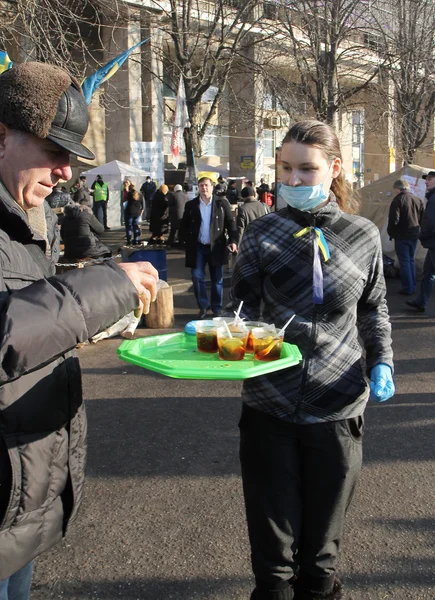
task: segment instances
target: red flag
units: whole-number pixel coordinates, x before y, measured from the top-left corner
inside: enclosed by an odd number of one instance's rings
[[[171,143],[172,159],[172,163],[178,170],[180,152],[183,142],[183,133],[185,128],[190,126],[190,125],[187,107],[183,76],[181,73],[180,77],[177,95]]]

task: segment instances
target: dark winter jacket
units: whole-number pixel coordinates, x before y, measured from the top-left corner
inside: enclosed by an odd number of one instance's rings
[[[269,209],[267,205],[256,200],[245,200],[243,205],[238,208],[237,219],[236,219],[238,238],[237,244],[240,245],[241,240],[246,228],[249,224],[251,222],[257,218],[269,213]]]
[[[55,190],[47,196],[46,200],[52,209],[64,207],[68,204],[72,202],[71,195],[67,192],[59,190]]]
[[[104,227],[93,214],[90,208],[76,204],[72,204],[65,207],[64,212],[64,218],[61,228],[62,239],[65,247],[64,253],[64,257],[70,259],[78,259],[87,257],[96,258],[111,255],[110,250],[100,242],[96,236],[104,233]]]
[[[138,200],[134,200],[132,196],[132,192],[128,192],[126,201],[125,214],[126,217],[139,217],[142,213],[144,209],[144,201],[141,193]]]
[[[367,376],[374,365],[381,363],[393,366],[391,330],[385,296],[386,292],[379,229],[364,217],[342,213],[334,199],[316,213],[301,212],[288,207],[255,220],[247,229],[240,247],[232,278],[230,313],[243,300],[242,316],[250,320],[258,320],[263,302],[263,321],[281,327],[295,314],[294,319],[286,329],[285,340],[298,346],[304,359],[300,365],[246,380],[243,386],[243,400],[249,406],[290,422],[305,424],[348,419],[362,414],[369,396]],[[320,258],[323,275],[323,304],[313,303],[313,255],[316,247],[314,226],[321,230],[329,247],[330,259]]]
[[[237,188],[235,187],[229,186],[226,195],[226,197],[230,203],[231,204],[237,204],[240,199],[239,192]]]
[[[73,351],[76,345],[108,327],[137,306],[137,291],[125,274],[113,261],[53,276],[59,253],[59,239],[55,216],[47,205],[46,214],[48,247],[42,236],[32,231],[26,214],[13,200],[2,184],[0,184],[0,580],[7,578],[40,554],[59,542],[76,515],[82,498],[86,449],[85,442],[86,424],[78,359]]]
[[[145,181],[142,185],[140,189],[143,195],[146,202],[151,202],[153,198],[156,191],[156,184],[152,181],[148,181],[150,182]]]
[[[87,189],[83,186],[74,192],[73,196],[73,200],[74,202],[79,204],[83,204],[90,207],[92,206],[91,196]]]
[[[168,194],[169,214],[169,218],[172,228],[178,228],[184,212],[184,208],[186,203],[189,199],[186,193],[182,191],[172,192],[169,196]]]
[[[153,197],[150,218],[150,230],[153,236],[160,236],[168,232],[169,215],[168,200],[166,195],[158,189]]]
[[[433,188],[426,193],[427,202],[422,221],[420,234],[419,238],[421,243],[424,248],[435,248],[435,188]]]
[[[220,266],[226,264],[228,256],[226,244],[237,243],[237,233],[230,205],[226,198],[214,196],[213,199],[212,212],[210,224],[210,234],[212,258],[212,262],[214,266]],[[197,197],[186,203],[185,208],[180,226],[180,239],[185,242],[186,258],[185,263],[187,267],[195,268],[196,264],[197,250],[201,225],[200,199]]]
[[[387,231],[390,238],[400,240],[418,240],[420,229],[424,211],[424,206],[422,200],[409,192],[403,191],[396,196],[391,203],[389,211],[389,215]]]

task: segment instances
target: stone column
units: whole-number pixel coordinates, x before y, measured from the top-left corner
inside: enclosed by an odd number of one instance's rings
[[[133,54],[113,76],[107,83],[105,107],[106,143],[106,161],[118,160],[130,164],[130,142],[135,141],[142,141],[142,105],[140,49],[138,48]],[[114,31],[107,43],[104,59],[107,62],[122,52],[141,41],[141,31],[140,22],[136,15],[132,15],[128,22]]]
[[[143,45],[142,54],[142,87],[143,109],[143,141],[163,141],[164,101],[162,91],[163,63],[161,59],[162,37],[162,33],[157,27],[155,21],[155,17],[147,15],[143,23],[142,35],[142,39],[150,38],[148,42]]]
[[[263,133],[263,80],[260,76],[246,70],[245,76],[238,73],[230,79],[230,88],[234,97],[234,101],[230,100],[229,119],[229,135],[230,175],[235,177],[242,176],[250,180],[255,184],[262,175],[263,167],[264,142]],[[245,52],[254,62],[257,49],[247,46]]]

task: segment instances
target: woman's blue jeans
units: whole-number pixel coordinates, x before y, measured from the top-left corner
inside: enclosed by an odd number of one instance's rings
[[[139,216],[126,216],[125,222],[126,226],[126,231],[127,243],[131,243],[132,235],[135,242],[138,242],[140,238]]]
[[[31,586],[33,566],[33,562],[30,562],[24,567],[5,580],[0,581],[0,600],[29,600]]]

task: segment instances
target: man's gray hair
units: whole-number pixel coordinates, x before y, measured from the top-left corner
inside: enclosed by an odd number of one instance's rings
[[[406,180],[402,179],[399,179],[395,181],[393,185],[393,189],[397,189],[403,191],[407,191],[410,189],[410,185],[409,184]]]

